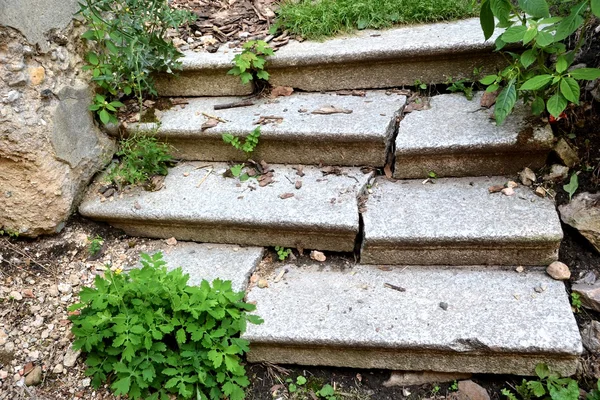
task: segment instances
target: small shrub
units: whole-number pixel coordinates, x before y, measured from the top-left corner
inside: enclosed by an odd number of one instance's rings
[[[169,146],[163,143],[159,142],[157,138],[149,134],[144,134],[140,133],[119,142],[120,147],[116,155],[120,158],[120,162],[111,168],[108,173],[108,178],[117,185],[130,184],[138,184],[146,181],[155,175],[167,175],[169,166],[173,163],[172,157],[169,153]]]
[[[570,378],[561,378],[559,374],[554,373],[544,364],[538,364],[535,370],[539,380],[534,380],[528,381],[524,379],[521,384],[516,387],[517,395],[507,389],[502,389],[501,393],[506,396],[509,400],[516,400],[520,399],[527,400],[538,398],[556,400],[578,400],[579,396],[579,389],[577,381]]]
[[[88,252],[92,257],[95,256],[101,251],[104,240],[99,235],[95,236],[97,237],[91,238],[88,237],[89,244],[88,247]]]
[[[235,55],[233,61],[234,67],[227,73],[231,75],[239,76],[243,84],[247,84],[251,81],[256,79],[265,81],[269,81],[269,75],[265,68],[266,61],[265,57],[274,55],[273,49],[264,41],[260,40],[253,40],[247,42],[244,44],[242,53]]]
[[[246,330],[246,323],[262,323],[259,317],[248,314],[256,306],[243,302],[244,292],[232,292],[230,281],[214,280],[211,286],[205,279],[199,287],[187,286],[189,276],[183,274],[180,268],[168,272],[160,252],[152,256],[141,254],[142,268],[133,270],[127,274],[107,271],[105,277],[96,276],[94,288],[84,288],[80,293],[81,303],[70,307],[70,311],[80,310],[69,318],[73,323],[72,332],[75,336],[74,349],[81,349],[87,354],[85,375],[93,377],[92,384],[97,388],[107,382],[116,394],[135,399],[162,400],[174,395],[184,399],[239,400],[244,399],[244,389],[249,383],[241,358],[248,350],[248,342],[238,337]]]
[[[146,94],[156,95],[152,73],[157,72],[171,73],[180,66],[178,59],[183,56],[172,44],[164,40],[168,28],[176,28],[186,22],[195,21],[195,16],[187,11],[171,9],[166,0],[82,0],[79,13],[83,17],[85,25],[89,28],[81,37],[91,46],[85,57],[87,63],[82,69],[92,72],[92,80],[97,86],[99,92],[90,108],[97,113],[102,123],[116,122],[116,110],[123,105],[117,100],[122,96],[134,95],[140,104]]]
[[[496,41],[496,47],[498,51],[510,44],[518,43],[526,49],[520,54],[508,51],[504,52],[512,64],[495,74],[484,77],[480,82],[485,85],[490,92],[500,91],[496,101],[495,116],[497,123],[501,124],[512,111],[519,98],[531,105],[533,115],[539,115],[546,111],[555,118],[559,118],[569,103],[579,104],[580,92],[580,81],[593,80],[600,77],[600,69],[594,68],[571,69],[576,54],[581,48],[587,35],[583,31],[590,28],[590,22],[593,15],[600,17],[600,0],[584,0],[573,6],[567,17],[551,17],[550,8],[546,0],[519,0],[518,5],[510,0],[483,0],[481,4],[480,19],[485,38],[489,39],[494,31],[498,19],[498,27],[507,29]],[[579,30],[582,30],[579,41],[572,50],[568,50],[563,41]]]

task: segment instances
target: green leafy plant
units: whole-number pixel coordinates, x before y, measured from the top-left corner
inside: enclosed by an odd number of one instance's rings
[[[88,238],[89,243],[88,248],[88,252],[91,256],[95,256],[101,251],[104,241],[101,236],[98,235],[93,238]]]
[[[335,389],[329,384],[325,384],[321,389],[316,392],[316,395],[321,398],[328,400],[338,400],[337,395],[336,397]]]
[[[584,30],[589,28],[592,15],[600,16],[600,0],[585,0],[577,2],[566,17],[551,17],[547,0],[519,0],[518,5],[510,0],[483,0],[481,4],[480,19],[485,38],[489,39],[493,34],[496,26],[507,29],[496,39],[496,47],[499,51],[511,44],[520,44],[526,49],[523,53],[517,53],[508,51],[504,52],[510,64],[496,74],[484,77],[480,81],[491,92],[499,91],[495,108],[496,123],[501,124],[512,111],[518,99],[523,99],[525,103],[530,104],[534,115],[539,115],[546,111],[555,118],[559,118],[569,103],[579,104],[580,90],[580,80],[592,80],[600,77],[600,68],[586,68],[574,69],[570,68],[574,61],[575,55],[583,45],[586,36],[584,31],[574,49],[568,50],[563,41],[580,29]]]
[[[458,391],[458,383],[455,379],[451,385],[450,384],[449,390],[452,391]]]
[[[11,229],[7,228],[4,228],[0,229],[0,236],[2,236],[7,235],[12,238],[16,238],[20,235],[19,234],[18,230]]]
[[[275,246],[275,249],[277,253],[278,257],[280,261],[284,261],[289,257],[292,252],[293,251],[289,248],[287,248],[280,246]]]
[[[296,393],[298,390],[299,385],[301,387],[306,384],[307,380],[304,376],[298,376],[296,379],[295,384],[294,381],[290,378],[286,379],[286,383],[288,383],[288,392],[291,393]]]
[[[241,139],[229,133],[222,134],[222,138],[224,142],[229,144],[236,149],[244,152],[248,157],[253,152],[258,144],[261,133],[261,129],[258,125],[250,134],[243,139]]]
[[[574,172],[571,176],[570,180],[568,184],[563,185],[563,189],[569,194],[569,200],[571,200],[573,195],[577,191],[579,184],[578,180],[578,176],[576,172]]]
[[[169,166],[173,163],[172,157],[169,153],[169,145],[159,142],[157,138],[148,133],[138,133],[119,142],[119,149],[116,154],[120,158],[120,162],[109,169],[108,175],[108,179],[118,185],[143,183],[155,175],[167,175]]]
[[[92,80],[97,86],[98,95],[89,109],[96,112],[103,123],[116,122],[116,110],[123,105],[118,100],[123,96],[135,95],[141,107],[143,99],[146,94],[156,95],[152,72],[171,72],[181,66],[178,60],[182,55],[172,44],[164,39],[168,28],[176,28],[184,23],[194,21],[196,17],[188,11],[172,9],[165,0],[82,0],[79,13],[88,29],[81,37],[87,41],[90,48],[85,57],[86,63],[83,69],[92,73]]]
[[[426,90],[427,88],[427,84],[426,84],[421,81],[417,79],[414,83],[415,88],[422,90]]]
[[[522,383],[515,388],[518,396],[514,393],[507,389],[502,389],[501,393],[506,396],[509,400],[517,400],[520,398],[524,400],[536,399],[536,398],[556,400],[577,400],[579,396],[579,389],[577,381],[570,378],[561,378],[559,374],[554,373],[544,364],[538,364],[535,370],[539,380],[534,380],[528,381],[523,379]]]
[[[572,292],[570,296],[571,296],[571,303],[573,310],[577,313],[579,313],[581,310],[582,304],[580,294],[576,293],[577,292]]]
[[[589,392],[586,397],[586,400],[600,400],[600,378],[597,382],[596,387]]]
[[[245,43],[243,47],[242,53],[235,55],[233,61],[234,67],[227,72],[231,75],[239,76],[243,84],[246,84],[253,80],[257,80],[269,81],[269,74],[265,69],[266,57],[274,54],[273,49],[265,41],[259,40],[252,40]]]
[[[247,313],[254,310],[256,306],[243,302],[244,292],[232,292],[230,281],[213,280],[212,285],[205,280],[198,286],[187,286],[189,276],[183,274],[180,268],[168,272],[161,253],[141,255],[142,268],[133,270],[127,274],[107,271],[104,277],[96,276],[94,288],[84,288],[80,293],[81,302],[68,308],[74,313],[70,318],[73,323],[72,332],[75,336],[74,349],[80,349],[87,353],[86,375],[93,377],[92,384],[97,388],[107,382],[117,395],[127,396],[131,399],[167,400],[174,394],[183,399],[240,400],[244,398],[244,389],[249,383],[241,358],[248,350],[248,342],[238,336],[245,331],[247,323],[262,323],[261,318]]]

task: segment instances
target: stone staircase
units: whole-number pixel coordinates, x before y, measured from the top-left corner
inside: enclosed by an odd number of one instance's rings
[[[416,79],[433,84],[446,81],[446,71],[468,75],[473,66],[493,70],[499,61],[488,43],[483,43],[475,20],[453,23],[362,33],[356,37],[286,46],[273,58],[272,82],[309,91],[275,99],[256,99],[253,106],[214,111],[214,105],[236,101],[235,97],[196,97],[163,113],[157,136],[173,146],[182,163],[171,169],[161,190],[153,192],[135,188],[107,199],[99,192],[102,176],[91,187],[79,210],[83,216],[109,223],[131,235],[219,244],[187,244],[171,249],[171,263],[181,264],[197,280],[206,274],[243,282],[265,323],[249,327],[245,336],[252,343],[248,361],[350,367],[532,375],[536,364],[544,362],[563,374],[573,374],[583,346],[564,285],[547,277],[542,267],[557,259],[562,230],[552,199],[536,197],[528,187],[517,187],[513,196],[488,192],[490,186],[503,185],[525,166],[541,167],[554,141],[549,126],[532,126],[522,106],[499,128],[490,118],[492,111],[480,108],[478,98],[469,103],[461,94],[433,96],[429,109],[404,114],[407,96],[378,88],[413,83]],[[231,54],[199,54],[186,58],[181,80],[161,80],[163,96],[241,95],[249,92],[225,74]],[[272,183],[262,186],[255,178],[246,181],[222,176],[231,161],[244,161],[244,155],[222,142],[221,134],[248,135],[261,117],[270,117],[273,123],[262,125],[260,142],[252,158],[269,162]],[[261,247],[273,246],[355,253],[359,263],[342,262],[334,255],[321,264],[303,258],[296,264],[280,263],[268,277],[267,289],[248,284],[247,277],[257,265]],[[224,262],[226,252],[238,255],[241,249],[250,253],[246,262]],[[359,97],[317,90],[368,88]],[[376,175],[391,161],[394,179]],[[203,130],[208,114],[224,122]],[[330,105],[342,112],[324,115],[313,112]],[[130,127],[130,132],[153,128],[145,123]],[[213,245],[219,248],[218,261],[213,261]],[[433,171],[440,179],[423,180]],[[514,271],[520,265],[527,266],[523,273]]]

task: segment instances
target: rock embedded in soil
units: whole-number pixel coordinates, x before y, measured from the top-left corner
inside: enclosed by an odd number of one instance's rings
[[[592,194],[585,192],[577,195],[568,203],[559,207],[560,216],[562,221],[576,229],[592,244],[599,253],[600,251],[600,193]]]
[[[382,384],[386,387],[401,386],[401,387],[406,386],[420,385],[434,383],[441,383],[450,382],[462,379],[467,379],[471,377],[471,374],[459,373],[452,373],[429,371],[415,372],[397,371],[393,371],[389,379]]]
[[[72,347],[69,347],[66,352],[63,359],[63,363],[65,367],[73,367],[76,363],[78,358],[81,353],[81,350],[73,350]]]
[[[544,175],[543,178],[544,181],[554,181],[561,180],[565,179],[568,175],[569,169],[570,168],[559,164],[555,164],[551,166],[551,168],[549,174]]]
[[[593,320],[588,324],[586,325],[582,331],[582,342],[585,348],[592,353],[596,353],[600,352],[600,322]]]
[[[576,152],[564,138],[561,138],[557,143],[555,147],[554,146],[554,151],[561,160],[567,166],[571,168],[579,163],[579,158]]]
[[[580,296],[581,302],[583,306],[589,309],[600,312],[600,281],[598,281],[593,284],[577,283],[572,286],[572,291],[578,293]]]
[[[553,279],[560,280],[567,280],[571,278],[571,273],[569,267],[565,264],[559,261],[555,261],[547,267],[546,271]]]
[[[536,176],[535,174],[530,168],[526,167],[520,172],[519,176],[521,181],[523,185],[527,186],[531,186],[536,180]]]
[[[42,379],[42,375],[43,375],[41,366],[36,366],[30,373],[26,375],[25,380],[25,385],[30,386],[35,386],[41,383]]]
[[[458,398],[466,400],[490,400],[490,397],[486,389],[485,389],[471,380],[466,380],[458,382]]]

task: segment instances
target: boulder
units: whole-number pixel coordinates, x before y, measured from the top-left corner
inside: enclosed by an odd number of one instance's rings
[[[600,252],[600,193],[592,194],[585,192],[575,196],[569,203],[559,207],[560,216],[562,221],[576,229]]]
[[[583,328],[582,333],[582,341],[585,348],[589,351],[593,353],[600,353],[600,322],[593,320]]]
[[[593,284],[577,283],[572,286],[572,291],[579,294],[582,305],[587,308],[595,311],[600,312],[600,281],[598,281]]]
[[[51,42],[48,54],[37,53],[20,33],[12,29],[0,26],[0,83],[0,229],[31,237],[60,231],[76,206],[93,175],[109,162],[114,152],[114,142],[98,128],[88,107],[91,103],[93,94],[86,79],[80,79],[82,60],[79,54],[79,32],[67,31],[64,36],[71,39],[62,46]],[[18,86],[8,87],[17,75],[23,83]]]

